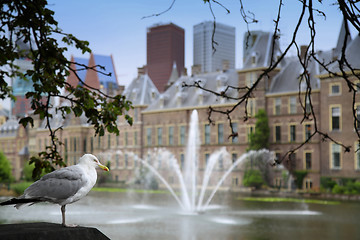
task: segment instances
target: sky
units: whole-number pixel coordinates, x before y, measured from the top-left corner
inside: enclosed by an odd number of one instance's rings
[[[185,66],[190,74],[193,61],[193,26],[201,22],[213,20],[209,5],[202,0],[176,0],[170,10],[158,16],[147,17],[164,11],[172,4],[173,0],[135,0],[131,1],[109,0],[104,1],[92,0],[63,0],[59,1],[49,0],[49,8],[55,12],[55,18],[58,22],[58,26],[66,33],[70,33],[82,40],[90,41],[90,47],[95,54],[112,55],[119,84],[127,86],[137,75],[137,68],[146,65],[146,36],[147,28],[159,23],[173,23],[185,29]],[[317,30],[316,49],[321,50],[327,50],[335,47],[342,21],[341,15],[337,6],[333,5],[333,1],[325,1],[321,4],[314,0],[315,7],[326,13],[326,18],[316,15],[315,18]],[[248,28],[240,15],[240,2],[232,0],[222,0],[221,3],[230,10],[230,14],[222,7],[212,2],[212,8],[217,22],[236,27],[236,59],[235,68],[242,68],[242,59],[243,37]],[[245,12],[250,11],[254,13],[258,23],[249,25],[249,30],[258,30],[270,32],[274,31],[274,20],[277,16],[279,1],[269,0],[243,0]],[[281,16],[280,27],[280,44],[282,51],[292,38],[292,33],[301,10],[301,2],[293,0],[285,0]],[[305,20],[298,36],[299,44],[306,44],[308,40],[307,22]],[[67,56],[83,57],[87,59],[88,55],[83,55],[77,49],[70,47]]]

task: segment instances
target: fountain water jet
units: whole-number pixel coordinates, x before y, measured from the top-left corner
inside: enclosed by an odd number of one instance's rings
[[[222,176],[209,196],[204,204],[205,193],[209,185],[211,175],[216,164],[220,158],[228,157],[228,154],[225,147],[224,147],[210,155],[203,177],[203,180],[201,186],[200,191],[197,190],[197,176],[199,175],[198,160],[198,155],[200,144],[198,121],[198,114],[196,110],[194,110],[191,115],[189,131],[184,166],[184,171],[182,172],[177,161],[171,153],[163,151],[159,151],[159,156],[166,159],[178,178],[180,185],[181,200],[170,185],[154,166],[134,155],[134,159],[144,164],[152,173],[156,175],[159,179],[167,188],[183,210],[189,213],[193,213],[205,211],[208,207],[215,194],[223,183],[228,175],[232,172],[235,167],[242,164],[248,157],[259,157],[259,156],[268,158],[268,161],[273,161],[274,157],[274,154],[265,149],[258,151],[251,151],[240,156],[228,169]]]

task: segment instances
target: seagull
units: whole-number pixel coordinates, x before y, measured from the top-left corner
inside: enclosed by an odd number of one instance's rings
[[[24,204],[30,204],[30,205],[41,202],[48,202],[60,205],[62,214],[62,225],[65,227],[75,227],[75,226],[65,224],[65,206],[75,202],[85,197],[95,184],[97,179],[97,173],[95,168],[98,167],[106,171],[110,171],[107,167],[101,164],[97,158],[91,154],[84,154],[79,160],[78,164],[60,169],[47,174],[31,185],[24,191],[24,194],[17,198],[13,198],[7,201],[0,203],[0,205],[14,205],[17,209]]]

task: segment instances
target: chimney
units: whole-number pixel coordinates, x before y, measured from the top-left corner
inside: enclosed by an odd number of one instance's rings
[[[145,75],[147,70],[147,66],[145,64],[143,67],[139,67],[137,68],[138,70],[138,77],[142,75]]]
[[[201,65],[193,65],[192,68],[192,75],[197,75],[201,73]]]
[[[229,70],[230,66],[230,64],[229,60],[223,60],[222,63],[222,71],[224,72],[228,70]]]

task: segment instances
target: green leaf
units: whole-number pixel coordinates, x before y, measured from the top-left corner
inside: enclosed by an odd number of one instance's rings
[[[23,117],[25,118],[21,118],[19,121],[19,124],[23,125],[23,126],[25,129],[30,122],[32,128],[33,126],[34,128],[34,122],[32,117]]]

